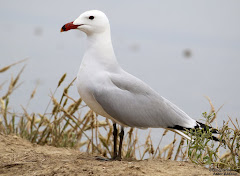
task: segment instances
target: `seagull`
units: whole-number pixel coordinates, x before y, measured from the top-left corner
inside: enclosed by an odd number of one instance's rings
[[[61,32],[68,31],[74,29],[84,32],[87,36],[87,47],[81,63],[77,77],[77,89],[82,99],[87,105],[91,109],[96,113],[113,121],[113,135],[114,145],[112,159],[115,160],[121,160],[122,145],[124,134],[124,127],[149,128],[165,128],[177,133],[187,139],[192,140],[190,137],[182,132],[191,129],[204,129],[211,128],[191,118],[183,111],[170,101],[160,95],[144,82],[132,75],[122,69],[116,58],[112,44],[111,37],[110,24],[106,15],[102,12],[98,10],[91,10],[83,13],[74,21],[66,24],[61,28]],[[116,124],[121,125],[121,131],[119,134],[119,149],[117,153],[117,142],[118,132]],[[215,128],[213,132],[218,132]]]

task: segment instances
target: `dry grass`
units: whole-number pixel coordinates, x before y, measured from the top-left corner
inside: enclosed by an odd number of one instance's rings
[[[61,85],[67,75],[65,73],[59,81],[48,105],[44,113],[28,113],[26,108],[22,107],[22,113],[17,114],[11,111],[9,107],[9,102],[12,94],[20,85],[19,80],[25,66],[24,65],[15,78],[13,76],[6,92],[0,92],[0,133],[9,134],[13,133],[34,143],[45,145],[45,144],[58,147],[69,147],[79,149],[87,153],[100,155],[111,158],[113,149],[112,130],[113,132],[112,124],[110,120],[99,121],[96,114],[91,110],[82,115],[82,110],[85,106],[80,98],[76,100],[69,96],[68,93],[74,80],[66,87],[62,90],[62,94],[59,100],[55,97],[56,91],[61,91]],[[234,121],[229,116],[229,120],[223,124],[219,131],[222,133],[218,136],[223,142],[218,143],[208,139],[211,134],[210,130],[205,133],[201,131],[194,132],[190,130],[189,134],[196,140],[187,143],[183,138],[179,141],[174,137],[171,143],[161,148],[161,141],[169,130],[165,130],[159,143],[156,149],[154,149],[150,133],[150,131],[143,145],[139,145],[138,134],[137,129],[130,128],[124,139],[123,148],[123,157],[131,159],[142,159],[146,157],[146,153],[151,158],[162,158],[176,160],[190,160],[199,165],[203,165],[210,168],[216,168],[231,169],[240,172],[240,152],[239,148],[240,142],[240,128],[237,119]],[[206,124],[210,125],[217,117],[217,112],[209,99],[211,110],[210,114],[202,113],[205,118]],[[0,69],[0,73],[8,71],[13,66],[24,61],[20,61]],[[34,97],[36,91],[36,87],[31,94],[28,104]],[[6,82],[0,83],[0,89],[5,86]],[[234,128],[227,126],[230,122]],[[53,110],[48,110],[50,106]],[[224,150],[224,154],[219,154]]]

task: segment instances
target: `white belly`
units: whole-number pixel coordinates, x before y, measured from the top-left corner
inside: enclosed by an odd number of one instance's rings
[[[78,75],[77,80],[77,86],[78,92],[83,101],[85,102],[88,107],[96,113],[102,116],[110,119],[114,122],[119,124],[123,126],[127,126],[126,125],[116,120],[108,114],[106,113],[102,107],[96,100],[93,95],[93,91],[92,93],[91,88],[92,87],[88,86],[92,84],[89,82],[88,81],[90,80],[85,80],[87,79],[83,78],[83,75]]]

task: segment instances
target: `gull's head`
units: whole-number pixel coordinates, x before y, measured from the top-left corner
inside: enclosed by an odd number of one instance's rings
[[[104,32],[110,28],[109,21],[106,15],[102,12],[98,10],[90,10],[92,11],[87,11],[81,14],[77,19],[72,22],[66,24],[61,28],[61,32],[67,31],[72,29],[76,29],[80,30],[84,32],[88,35],[99,33],[103,33]]]

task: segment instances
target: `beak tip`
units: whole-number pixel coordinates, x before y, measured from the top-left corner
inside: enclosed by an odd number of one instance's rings
[[[79,26],[81,25],[74,25],[73,22],[69,22],[71,23],[68,23],[62,26],[61,30],[59,31],[61,32],[70,31],[68,30],[75,29]]]
[[[66,30],[66,29],[65,25],[63,25],[60,31],[61,32],[67,31]]]

